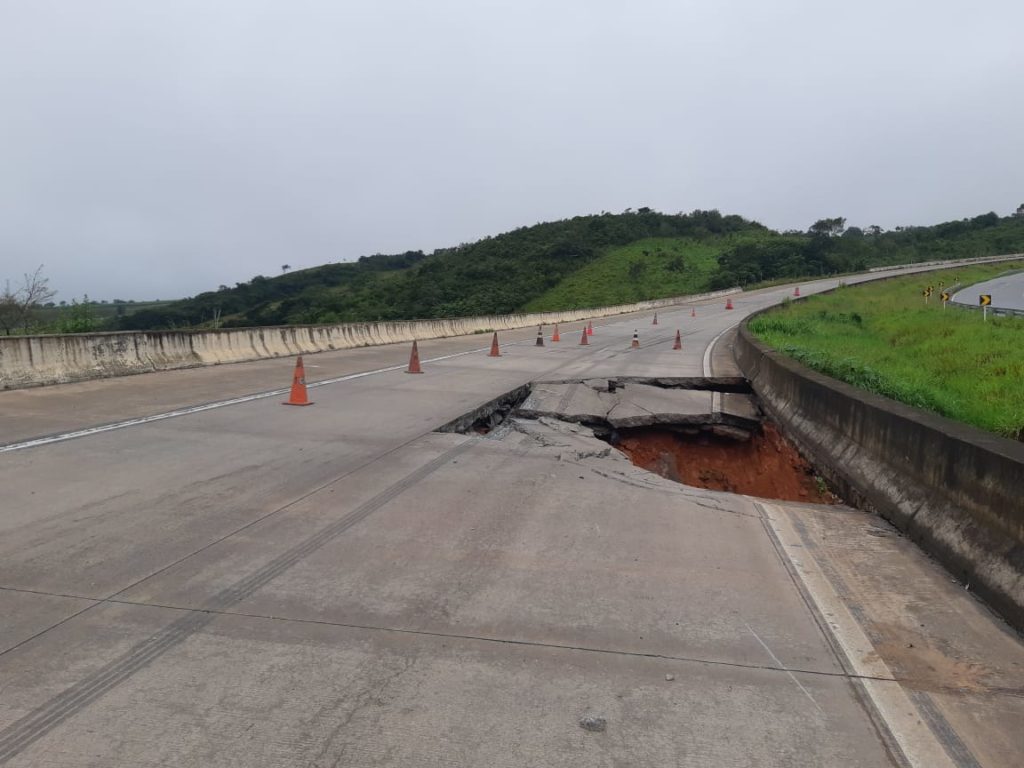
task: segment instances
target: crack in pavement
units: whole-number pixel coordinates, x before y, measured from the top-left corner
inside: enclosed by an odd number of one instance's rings
[[[688,663],[830,677],[852,680],[869,680],[898,683],[912,688],[916,682],[913,677],[859,675],[852,672],[829,672],[795,667],[763,665],[667,654],[525,640],[521,639],[413,629],[406,628],[271,615],[238,611],[220,610],[111,598],[81,598],[103,603],[229,617],[271,621],[284,623],[307,624],[388,633],[414,635],[444,639],[473,641],[622,656],[659,659]],[[988,686],[981,690],[966,691],[960,686],[937,686],[934,690],[951,695],[976,696],[980,694],[1018,698],[1024,697],[1024,690],[999,686]],[[79,596],[0,586],[0,590],[22,592],[57,597],[75,597]]]
[[[901,682],[897,677],[880,677],[856,674],[844,671],[835,672],[793,667],[755,664],[651,652],[633,651],[622,649],[536,641],[514,638],[402,628],[383,625],[363,624],[333,621],[322,619],[309,619],[222,609],[182,606],[150,602],[109,599],[101,602],[138,607],[153,608],[213,617],[220,616],[299,624],[307,624],[388,633],[531,647],[630,657],[660,659],[669,661],[786,673],[793,673],[845,679],[867,679],[885,682]]]

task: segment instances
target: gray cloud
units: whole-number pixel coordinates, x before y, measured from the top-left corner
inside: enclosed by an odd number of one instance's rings
[[[281,264],[306,266],[373,253],[445,246],[542,220],[645,205],[668,211],[715,207],[782,228],[803,228],[820,216],[843,215],[860,225],[928,223],[995,210],[1004,214],[1024,200],[1022,5],[1018,2],[809,2],[559,1],[315,2],[311,0],[88,0],[0,0],[0,280],[43,264],[61,298],[170,298],[277,272]]]

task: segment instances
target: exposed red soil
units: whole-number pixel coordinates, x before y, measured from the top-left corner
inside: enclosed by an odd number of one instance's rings
[[[773,424],[764,423],[762,432],[745,441],[703,433],[693,436],[658,428],[632,430],[622,435],[617,447],[631,459],[634,464],[672,480],[696,487],[712,490],[732,492],[773,499],[831,504],[839,501],[816,477],[812,468],[782,436]]]

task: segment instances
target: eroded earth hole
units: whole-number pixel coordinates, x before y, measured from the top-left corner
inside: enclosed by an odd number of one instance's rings
[[[656,378],[620,377],[609,379],[543,381],[520,387],[488,402],[441,427],[438,431],[485,435],[490,439],[502,439],[512,432],[531,432],[568,425],[579,425],[597,440],[614,446],[639,467],[687,486],[781,500],[831,504],[840,501],[774,423],[766,421],[748,382],[740,378],[723,377]]]
[[[780,433],[778,428],[770,422],[763,422],[760,429],[743,440],[706,430],[679,430],[668,427],[655,427],[624,430],[614,433],[610,442],[629,457],[634,464],[664,477],[690,486],[781,500],[831,504],[840,502],[812,467]]]

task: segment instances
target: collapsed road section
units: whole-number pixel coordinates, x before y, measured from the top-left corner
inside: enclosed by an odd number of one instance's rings
[[[746,379],[736,377],[622,378],[543,381],[520,387],[441,427],[441,432],[460,432],[503,437],[513,430],[538,437],[545,429],[563,432],[566,425],[579,425],[573,430],[576,440],[592,440],[596,448],[588,454],[608,454],[610,444],[635,464],[662,477],[694,487],[784,500],[834,504],[838,500],[808,462],[789,444],[773,424],[766,422]]]

